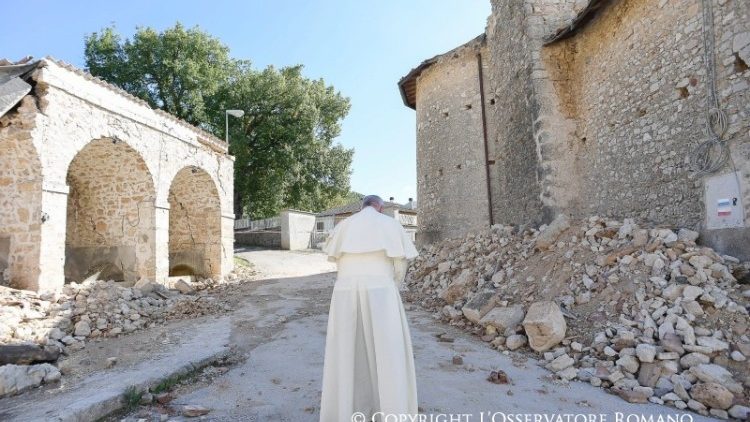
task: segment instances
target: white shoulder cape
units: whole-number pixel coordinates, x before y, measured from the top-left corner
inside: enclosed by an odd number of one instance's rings
[[[404,229],[398,221],[393,218],[378,212],[373,207],[365,207],[364,209],[339,223],[329,236],[323,249],[331,259],[337,259],[344,253],[364,253],[382,251],[389,257],[411,259],[417,256],[418,252]]]

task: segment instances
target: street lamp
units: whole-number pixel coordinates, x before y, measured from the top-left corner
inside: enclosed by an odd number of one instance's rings
[[[230,115],[237,118],[240,118],[245,115],[243,110],[226,110],[225,115],[226,127],[225,129],[226,143],[229,144],[229,129],[228,118]]]

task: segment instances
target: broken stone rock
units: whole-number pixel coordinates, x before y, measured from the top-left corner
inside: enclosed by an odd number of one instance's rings
[[[678,240],[681,241],[686,242],[684,241],[694,242],[698,239],[699,235],[699,233],[695,231],[684,228],[681,228],[678,232],[677,237],[678,235]]]
[[[3,397],[17,394],[46,382],[51,382],[58,381],[61,377],[60,371],[53,365],[45,363],[34,365],[18,365],[10,364],[0,366],[0,397]]]
[[[563,315],[558,305],[550,301],[534,302],[529,308],[523,323],[529,342],[531,348],[538,352],[542,352],[548,350],[559,343],[564,339],[567,326]]]
[[[716,408],[724,410],[729,409],[733,402],[734,396],[728,389],[721,385],[716,383],[696,383],[690,391],[691,397],[708,407],[712,408]]]
[[[442,299],[449,303],[453,303],[459,299],[465,296],[471,287],[472,282],[474,278],[470,270],[464,270],[461,274],[446,287],[439,295]]]
[[[91,333],[91,329],[89,323],[86,321],[82,320],[75,324],[74,335],[77,336],[86,337],[90,335]]]
[[[729,345],[725,342],[713,337],[697,337],[697,345],[710,348],[711,352],[717,352],[729,349]]]
[[[656,349],[654,345],[648,344],[639,344],[636,348],[636,355],[639,361],[647,363],[653,362],[656,355]]]
[[[540,250],[545,250],[550,248],[561,234],[571,226],[568,217],[564,214],[560,214],[540,233],[536,240],[535,247]]]
[[[495,293],[491,291],[477,293],[462,309],[463,314],[470,322],[479,323],[480,319],[486,315],[495,305],[497,300],[497,297]]]
[[[198,405],[185,405],[182,410],[183,416],[190,417],[196,417],[205,415],[209,413],[211,409]]]
[[[617,365],[625,371],[632,374],[637,372],[639,368],[639,362],[634,356],[626,355],[619,358],[616,362]]]
[[[563,380],[570,381],[577,377],[578,371],[575,367],[571,366],[555,374]]]
[[[572,366],[575,362],[573,358],[566,354],[562,354],[549,363],[546,367],[550,370],[554,372],[558,372],[562,370]]]
[[[519,334],[509,336],[506,340],[505,346],[511,351],[516,350],[524,346],[527,342],[526,336]]]
[[[705,354],[695,352],[684,355],[680,360],[680,364],[682,368],[690,368],[697,365],[701,364],[705,364],[710,362],[710,357],[705,355]]]
[[[639,384],[644,386],[651,387],[655,387],[662,374],[662,366],[657,363],[650,363],[646,362],[641,364],[638,373],[638,380]]]
[[[692,399],[691,399],[687,402],[687,406],[691,409],[697,412],[702,412],[706,410],[706,406],[696,400]]]
[[[733,360],[739,362],[744,362],[746,359],[746,357],[740,352],[736,350],[732,352],[730,356],[732,359]]]
[[[513,305],[511,306],[498,306],[489,311],[480,321],[480,324],[485,325],[491,325],[496,328],[502,334],[506,329],[515,327],[523,321],[524,317],[523,305]]]
[[[736,419],[743,420],[747,420],[750,416],[750,407],[739,405],[735,405],[728,409],[728,414],[732,417]]]
[[[196,291],[195,290],[186,280],[185,280],[181,278],[174,283],[174,288],[178,290],[180,293],[185,294],[190,294]]]
[[[616,393],[622,398],[627,401],[631,403],[647,403],[651,395],[647,391],[639,390],[615,389]]]
[[[742,392],[742,385],[734,381],[732,374],[721,366],[714,364],[700,364],[690,368],[690,372],[703,382],[708,383],[716,383],[724,386],[730,391],[738,394]]]

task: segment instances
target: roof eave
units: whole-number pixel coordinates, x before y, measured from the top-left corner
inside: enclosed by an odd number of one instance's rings
[[[415,110],[416,110],[416,80],[424,71],[444,57],[454,53],[463,48],[471,46],[476,43],[473,47],[485,45],[486,39],[486,34],[483,33],[469,41],[447,52],[435,56],[429,59],[425,60],[399,80],[398,84],[400,92],[404,105]],[[414,85],[414,95],[410,97],[406,90],[407,84]]]
[[[582,9],[570,23],[564,27],[558,29],[553,33],[543,38],[544,45],[549,45],[561,40],[574,36],[580,29],[584,27],[595,18],[598,12],[610,4],[618,0],[590,0],[588,5]]]

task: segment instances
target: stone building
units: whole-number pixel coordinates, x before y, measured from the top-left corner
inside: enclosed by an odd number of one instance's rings
[[[561,212],[576,217],[596,215],[635,219],[643,222],[700,229],[703,240],[718,249],[748,259],[750,253],[750,2],[742,0],[493,0],[485,34],[456,49],[423,62],[398,83],[406,105],[417,110],[418,193],[420,200],[420,242],[427,243],[497,223],[516,224],[548,222]],[[717,104],[727,130],[712,125],[720,140],[706,149],[708,104]]]
[[[80,281],[86,277],[131,281],[143,278],[162,280],[171,275],[223,276],[233,269],[233,159],[228,153],[226,143],[164,112],[150,108],[146,103],[117,88],[59,61],[48,58],[31,63],[0,66],[0,107],[0,138],[0,272],[3,283],[14,287],[44,291],[60,289],[65,281]]]
[[[328,209],[316,214],[314,234],[312,244],[316,246],[321,244],[333,230],[336,225],[347,218],[361,210],[362,201],[355,201],[345,205]],[[409,197],[409,202],[405,204],[396,203],[392,196],[389,201],[384,201],[383,214],[390,216],[399,221],[413,241],[416,239],[416,234],[418,225],[417,220],[417,211],[414,200]]]

